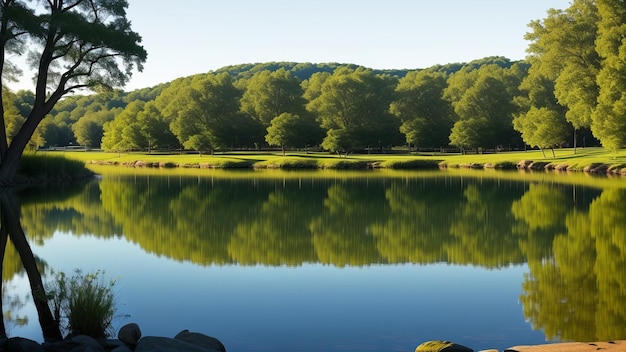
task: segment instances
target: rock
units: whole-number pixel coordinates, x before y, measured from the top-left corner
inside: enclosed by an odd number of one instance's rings
[[[181,351],[188,352],[220,352],[219,350],[215,350],[211,348],[203,347],[186,342],[179,339],[175,339],[162,337],[148,336],[141,338],[135,349],[135,352],[177,352]]]
[[[23,338],[17,337],[13,337],[15,338],[10,338],[4,343],[3,348],[4,351],[23,352],[43,352],[44,350],[41,344],[31,340]]]
[[[123,342],[129,345],[134,346],[138,343],[141,337],[141,331],[139,327],[136,323],[125,324],[119,331],[118,334],[118,339]]]
[[[126,346],[119,346],[115,348],[110,350],[110,352],[133,352],[133,350]]]
[[[103,348],[108,351],[113,350],[119,347],[123,347],[129,349],[130,351],[130,348],[125,343],[118,339],[98,339],[98,341]],[[130,346],[130,347],[134,347],[135,346]]]
[[[415,352],[473,352],[473,350],[469,348],[452,342],[439,340],[432,341],[424,342],[415,349]]]
[[[194,332],[190,332],[187,330],[183,330],[173,338],[195,345],[212,349],[216,351],[226,352],[224,345],[216,338],[205,335],[200,333]]]
[[[88,348],[92,351],[97,352],[106,352],[106,351],[97,340],[89,336],[85,335],[79,335],[72,337],[70,341],[76,343],[80,346]],[[81,351],[73,347],[72,351]],[[86,351],[86,349],[82,349],[80,350]]]
[[[47,342],[42,345],[45,352],[66,352],[71,350],[79,346],[79,343],[71,341],[72,340],[62,340],[64,341],[51,342]]]

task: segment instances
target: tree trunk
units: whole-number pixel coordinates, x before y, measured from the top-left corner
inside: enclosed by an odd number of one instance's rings
[[[3,222],[2,227],[7,232],[21,259],[29,280],[33,300],[38,314],[43,336],[46,341],[60,341],[62,337],[59,326],[50,309],[41,275],[37,266],[34,255],[29,245],[24,232],[21,226],[19,206],[15,197],[11,191],[0,192],[0,204]]]
[[[574,154],[578,153],[577,152],[577,130],[576,128],[574,129],[573,140]]]
[[[41,121],[50,111],[56,102],[60,99],[61,95],[55,92],[45,103],[38,107],[34,107],[26,120],[12,140],[3,158],[0,162],[0,185],[9,185],[13,184],[13,180],[19,165],[23,153],[34,132]]]
[[[7,230],[5,224],[6,220],[3,212],[0,216],[1,217],[0,224],[0,283],[4,282],[3,281],[3,276],[2,278],[4,258],[8,236]],[[7,337],[5,324],[4,319],[0,318],[0,339],[6,339]],[[3,305],[3,301],[2,294],[0,294],[0,307],[4,306]]]

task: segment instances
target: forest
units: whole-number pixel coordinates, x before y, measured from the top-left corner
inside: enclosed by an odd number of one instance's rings
[[[128,92],[116,90],[89,95],[69,95],[59,101],[37,128],[30,142],[30,149],[76,146],[113,152],[192,151],[202,153],[233,150],[255,150],[273,148],[283,150],[321,150],[345,154],[361,151],[387,151],[400,147],[411,150],[454,148],[463,151],[542,149],[599,145],[613,151],[623,148],[626,143],[626,55],[622,38],[626,33],[626,9],[620,1],[576,0],[565,10],[550,9],[544,19],[532,21],[525,39],[529,42],[527,59],[515,62],[505,57],[488,57],[465,63],[454,63],[421,69],[376,70],[352,64],[276,62],[229,66],[203,74],[180,78],[157,86]],[[24,122],[36,96],[27,90],[3,94],[9,140]]]

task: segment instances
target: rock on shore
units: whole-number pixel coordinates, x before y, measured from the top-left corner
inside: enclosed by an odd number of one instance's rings
[[[626,351],[626,340],[614,340],[616,341],[596,342],[580,342],[558,343],[524,346],[516,346],[505,349],[503,352],[594,352],[598,351],[607,352],[622,352]],[[415,352],[473,352],[473,349],[448,341],[435,340],[424,342],[415,349]],[[476,351],[479,352],[500,352],[495,349]]]
[[[47,342],[40,344],[34,341],[18,337],[10,338],[0,342],[0,351],[23,352],[132,352],[178,352],[182,351],[193,352],[226,352],[224,345],[216,338],[199,333],[186,330],[182,331],[172,338],[165,337],[149,336],[142,337],[140,327],[136,324],[132,323],[124,326],[120,329],[117,339],[96,339],[83,335],[76,336],[57,342]]]

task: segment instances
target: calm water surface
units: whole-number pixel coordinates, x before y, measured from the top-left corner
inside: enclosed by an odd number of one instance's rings
[[[568,340],[592,340],[626,339],[626,180],[562,175],[462,171],[430,172],[305,172],[174,170],[167,171],[108,168],[100,179],[79,187],[44,190],[19,194],[22,226],[44,271],[104,270],[107,277],[116,278],[121,315],[115,327],[137,321],[144,335],[173,336],[184,328],[220,338],[229,351],[412,351],[423,341],[445,338],[478,350]],[[17,254],[9,245],[4,259],[3,305],[8,334],[41,340],[41,332]]]

